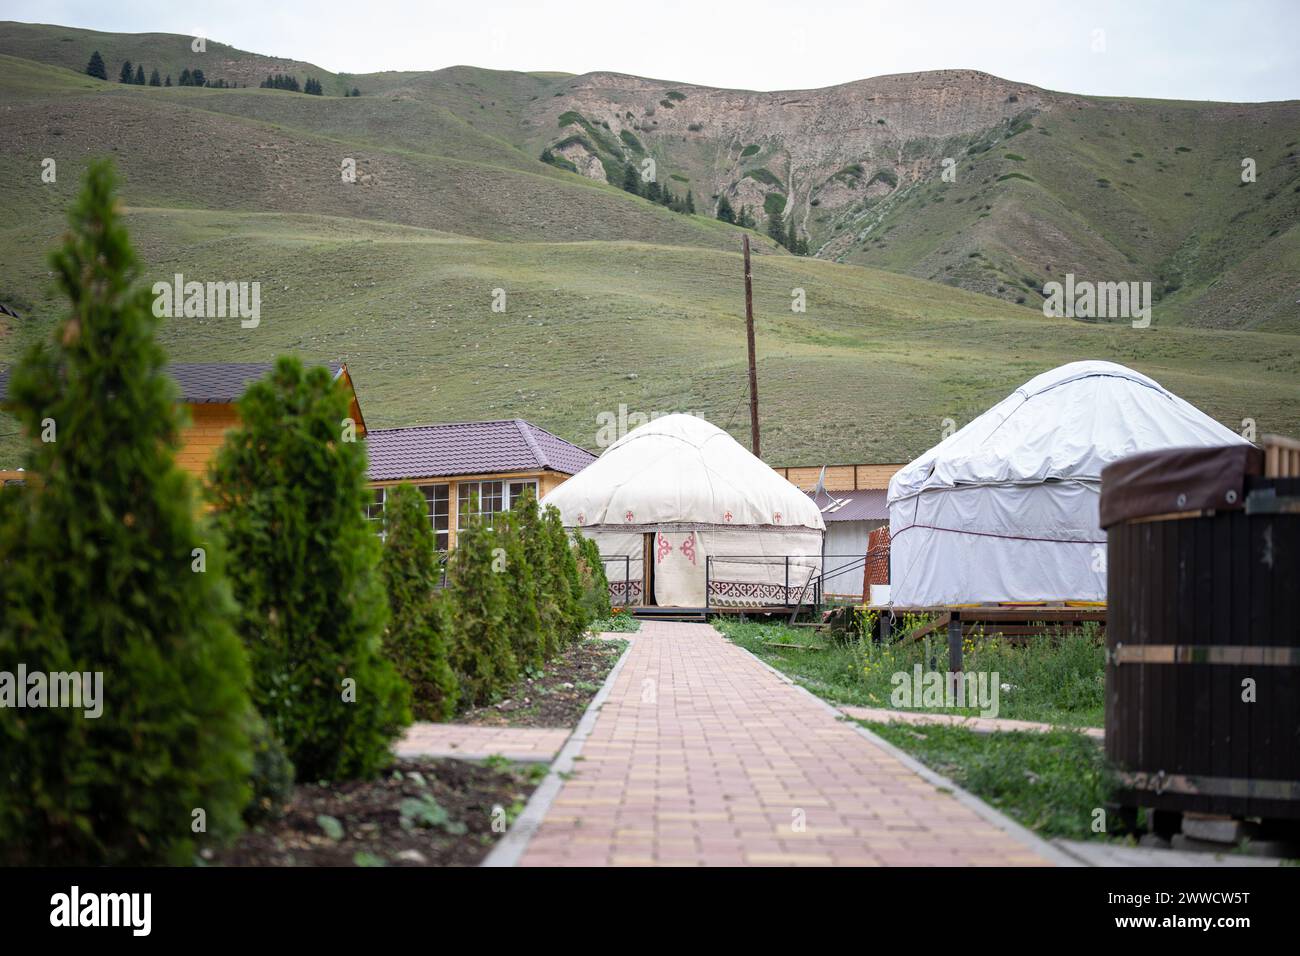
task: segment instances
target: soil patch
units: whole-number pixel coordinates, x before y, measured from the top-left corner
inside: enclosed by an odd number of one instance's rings
[[[566,728],[575,726],[606,679],[627,645],[626,641],[607,639],[586,639],[563,652],[547,664],[543,675],[522,679],[511,688],[498,703],[474,708],[456,716],[453,723],[487,726]]]
[[[244,833],[233,846],[211,853],[212,865],[239,866],[477,866],[510,825],[545,772],[544,766],[523,766],[492,759],[482,763],[414,757],[398,760],[377,779],[332,785],[298,784],[283,816]]]

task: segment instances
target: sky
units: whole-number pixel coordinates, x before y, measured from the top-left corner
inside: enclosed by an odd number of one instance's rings
[[[664,0],[651,4],[581,0],[478,0],[449,3],[442,0],[309,0],[269,5],[263,0],[123,0],[0,0],[0,19],[61,24],[111,32],[164,32],[207,37],[246,50],[307,61],[336,73],[434,69],[459,64],[511,70],[551,70],[578,73],[601,70],[721,87],[764,90],[807,89],[892,73],[961,68],[976,69],[1054,90],[1096,95],[1232,101],[1300,99],[1300,0],[1140,0],[1067,3],[1050,0],[987,0],[981,3],[923,0],[782,2],[778,0]]]

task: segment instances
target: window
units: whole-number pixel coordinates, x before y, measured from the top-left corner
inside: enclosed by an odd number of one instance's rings
[[[511,509],[515,502],[527,490],[531,490],[536,497],[538,484],[536,479],[510,482],[496,481],[479,481],[461,482],[458,486],[458,513],[461,523],[472,517],[483,517],[490,528],[493,515]]]
[[[503,511],[503,481],[473,481],[460,483],[458,487],[458,526],[463,527],[474,517],[482,517],[488,527],[492,527],[492,516]]]
[[[374,522],[374,531],[383,538],[383,520],[385,488],[379,487],[372,489],[372,499],[365,509],[365,516],[369,521]]]
[[[526,490],[531,490],[535,498],[538,496],[538,486],[537,481],[533,480],[510,482],[508,488],[508,499],[505,506],[507,510],[513,508],[518,498],[523,495]]]
[[[438,551],[447,551],[449,542],[449,484],[428,484],[419,486],[426,499],[428,512],[436,540],[435,546]]]

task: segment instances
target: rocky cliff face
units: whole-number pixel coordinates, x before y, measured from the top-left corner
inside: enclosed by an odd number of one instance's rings
[[[595,73],[576,78],[558,97],[538,102],[528,119],[544,146],[561,142],[573,129],[573,117],[605,129],[624,162],[638,159],[638,152],[624,141],[633,137],[663,167],[688,177],[697,196],[708,199],[725,194],[736,208],[747,204],[762,223],[765,206],[795,217],[800,229],[825,243],[839,230],[811,226],[809,213],[815,208],[830,214],[863,200],[880,198],[921,178],[940,174],[944,146],[966,141],[1039,112],[1068,106],[1074,99],[974,71],[955,70],[881,77],[819,90],[778,92],[748,92],[669,83],[612,73]],[[582,146],[565,145],[565,157],[589,175],[593,164],[582,160]]]

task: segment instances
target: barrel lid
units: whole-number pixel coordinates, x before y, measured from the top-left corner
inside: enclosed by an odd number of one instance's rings
[[[1115,461],[1103,469],[1099,509],[1102,529],[1126,520],[1170,513],[1213,510],[1236,510],[1244,508],[1246,478],[1263,474],[1264,455],[1262,450],[1250,444],[1168,449],[1137,454]]]

